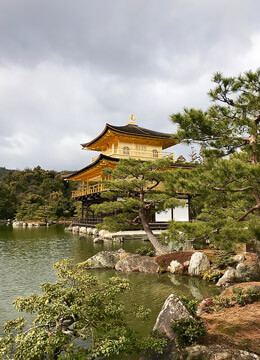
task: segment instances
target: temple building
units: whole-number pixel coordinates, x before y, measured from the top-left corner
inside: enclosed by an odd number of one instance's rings
[[[151,130],[140,127],[132,120],[136,119],[131,114],[130,121],[124,126],[116,126],[107,124],[101,134],[91,141],[87,143],[81,144],[84,150],[100,151],[99,155],[93,158],[91,164],[67,176],[66,180],[79,182],[78,189],[72,193],[73,200],[82,201],[82,214],[81,219],[76,220],[75,224],[90,226],[94,226],[102,221],[102,217],[96,218],[91,210],[91,205],[105,201],[102,197],[102,192],[106,190],[101,182],[107,178],[101,173],[106,167],[114,168],[120,159],[131,158],[143,160],[154,160],[166,157],[173,159],[171,167],[173,170],[179,167],[191,169],[192,165],[181,162],[175,162],[174,152],[165,152],[164,150],[178,143],[177,137],[175,137],[171,134],[164,133]],[[159,228],[169,220],[189,221],[189,196],[182,193],[181,197],[187,200],[185,207],[172,209],[162,213],[155,213],[150,220],[154,228]]]

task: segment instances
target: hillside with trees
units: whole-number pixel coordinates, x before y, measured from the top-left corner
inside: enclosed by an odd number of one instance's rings
[[[44,170],[37,166],[32,170],[30,169],[10,171],[0,178],[0,219],[11,219],[16,218],[20,220],[39,220],[44,221],[70,217],[74,214],[75,207],[71,199],[71,185],[63,180],[62,174],[55,171]]]

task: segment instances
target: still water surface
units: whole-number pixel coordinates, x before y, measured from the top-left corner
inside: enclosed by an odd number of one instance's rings
[[[3,332],[1,327],[5,321],[20,316],[12,306],[13,300],[18,296],[27,296],[32,293],[39,293],[40,284],[47,281],[52,282],[56,280],[55,272],[52,268],[53,263],[66,258],[72,259],[76,262],[80,262],[102,250],[116,250],[121,247],[130,252],[134,252],[138,248],[148,244],[140,240],[128,240],[121,244],[94,244],[91,237],[83,238],[78,235],[64,232],[64,226],[57,226],[34,228],[14,228],[4,225],[0,227],[0,336]],[[152,310],[150,321],[144,325],[133,319],[129,320],[132,326],[146,334],[151,330],[162,305],[169,294],[185,295],[191,298],[201,299],[205,294],[214,295],[218,293],[216,287],[200,279],[170,274],[153,274],[123,273],[112,270],[96,270],[90,272],[102,280],[106,280],[112,276],[119,276],[129,279],[132,285],[132,289],[127,295],[127,306],[144,305]]]

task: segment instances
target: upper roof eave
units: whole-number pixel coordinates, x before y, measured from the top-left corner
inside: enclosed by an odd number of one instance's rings
[[[108,124],[107,123],[104,129],[101,134],[91,141],[90,142],[81,144],[82,148],[88,148],[95,143],[104,136],[109,129],[121,134],[125,134],[129,136],[145,137],[157,139],[172,140],[176,140],[174,141],[178,142],[176,137],[175,139],[174,136],[170,134],[166,133],[158,132],[140,127],[136,125],[132,125],[130,124],[123,126],[115,126]]]

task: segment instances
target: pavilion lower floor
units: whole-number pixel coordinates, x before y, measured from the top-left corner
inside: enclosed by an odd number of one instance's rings
[[[81,217],[74,218],[72,224],[76,226],[94,227],[99,224],[101,224],[106,216],[111,215],[115,215],[119,212],[116,211],[112,214],[106,214],[100,213],[99,216],[96,216],[91,208],[92,204],[100,204],[109,200],[102,198],[101,193],[97,193],[89,195],[83,196],[74,199],[82,202],[81,211]],[[157,230],[167,229],[169,221],[173,220],[178,221],[190,221],[190,201],[189,197],[185,197],[186,203],[185,207],[171,208],[166,210],[166,211],[158,213],[158,212],[147,210],[146,215],[147,220],[150,225],[151,229],[159,229]]]

